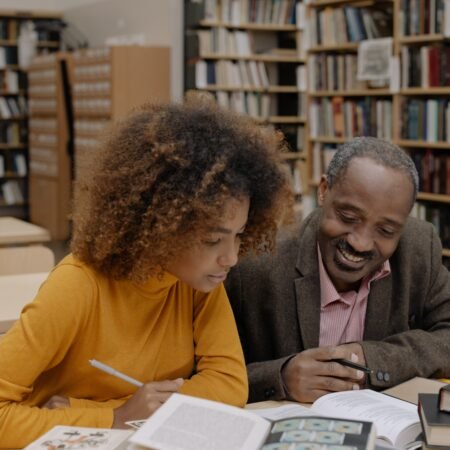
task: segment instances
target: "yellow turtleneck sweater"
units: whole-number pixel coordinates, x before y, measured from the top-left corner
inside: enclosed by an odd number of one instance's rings
[[[25,307],[20,319],[0,342],[0,448],[23,447],[57,424],[99,427],[112,427],[113,409],[121,405],[137,390],[135,386],[91,367],[87,360],[96,359],[140,381],[145,382],[182,378],[186,380],[180,389],[181,393],[241,406],[246,403],[248,390],[245,365],[234,320],[223,285],[206,294],[194,290],[171,274],[165,273],[162,281],[152,277],[147,283],[139,285],[129,281],[114,281],[99,274],[69,255],[53,271],[41,287],[34,301]],[[40,407],[54,394],[70,397],[70,407],[52,410]]]

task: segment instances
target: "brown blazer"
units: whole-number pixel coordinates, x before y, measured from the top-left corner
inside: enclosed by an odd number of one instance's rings
[[[373,389],[383,389],[397,384],[415,376],[430,377],[450,377],[450,274],[442,264],[442,250],[440,241],[431,224],[411,218],[406,225],[397,249],[390,259],[391,275],[372,283],[366,313],[363,349],[367,365],[375,371],[370,377],[369,383]],[[250,401],[273,399],[282,399],[286,397],[280,375],[281,366],[293,355],[306,349],[318,346],[320,319],[320,286],[317,255],[317,233],[320,209],[307,216],[300,229],[281,239],[274,255],[246,258],[232,270],[225,285],[234,311],[247,364],[250,386]]]

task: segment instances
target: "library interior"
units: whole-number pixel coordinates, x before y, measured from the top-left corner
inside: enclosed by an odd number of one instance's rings
[[[0,449],[187,449],[265,450],[450,449],[450,0],[86,0],[0,0]],[[214,401],[206,404],[183,398],[184,394]],[[311,367],[326,366],[326,373],[312,376]],[[224,423],[216,430],[215,413]],[[354,438],[353,427],[365,438]],[[153,304],[146,310],[141,299]]]

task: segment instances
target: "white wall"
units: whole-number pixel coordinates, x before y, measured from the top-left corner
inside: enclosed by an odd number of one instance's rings
[[[67,0],[39,0],[39,3],[35,0],[0,0],[0,9],[15,10],[22,10],[57,11],[61,11],[61,3],[63,3]]]
[[[148,45],[167,46],[171,48],[171,93],[174,100],[181,99],[183,90],[183,0],[38,0],[0,0],[0,9],[27,10],[43,10],[62,11],[64,19],[71,23],[84,34],[91,46],[103,46],[107,40],[112,38],[121,42],[133,39]]]

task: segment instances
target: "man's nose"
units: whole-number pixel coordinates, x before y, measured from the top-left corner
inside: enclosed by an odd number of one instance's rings
[[[374,246],[374,241],[372,233],[368,229],[364,228],[360,228],[355,230],[349,235],[347,240],[354,250],[361,253],[366,252],[372,251]]]

